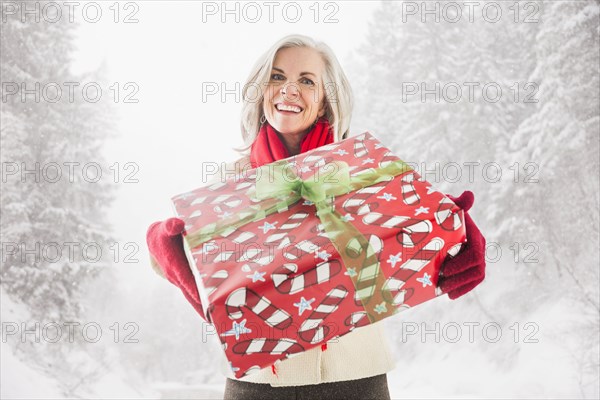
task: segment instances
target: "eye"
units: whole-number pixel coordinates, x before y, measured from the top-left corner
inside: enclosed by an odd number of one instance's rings
[[[272,80],[277,80],[277,81],[281,80],[285,80],[285,77],[282,75],[278,73],[274,73],[276,74],[272,74],[271,77]]]
[[[306,85],[313,86],[314,84],[314,82],[308,78],[302,78],[301,82]]]

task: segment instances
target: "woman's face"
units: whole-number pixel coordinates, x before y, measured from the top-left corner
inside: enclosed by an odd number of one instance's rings
[[[299,136],[306,134],[317,118],[323,116],[325,112],[325,98],[323,80],[324,63],[321,57],[315,50],[305,47],[292,47],[279,50],[274,60],[269,83],[265,91],[263,105],[263,111],[269,124],[282,135]]]

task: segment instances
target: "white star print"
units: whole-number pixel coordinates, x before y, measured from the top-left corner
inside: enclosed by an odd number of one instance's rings
[[[316,250],[315,253],[315,258],[320,258],[326,262],[331,255],[325,251],[320,251]]]
[[[233,328],[221,334],[221,336],[235,336],[236,340],[239,340],[239,336],[246,333],[250,333],[253,331],[250,329],[245,327],[246,319],[244,319],[239,323],[236,321],[233,322]]]
[[[333,154],[337,154],[341,156],[346,155],[344,154],[348,154],[348,152],[343,149],[340,149],[334,152],[333,153]]]
[[[268,222],[265,221],[262,227],[261,225],[259,228],[262,229],[263,233],[264,234],[268,232],[269,230],[277,228],[275,226],[276,222],[272,224]]]
[[[420,214],[424,214],[429,213],[429,207],[424,207],[422,206],[415,210],[415,214],[414,215],[416,216]]]
[[[347,271],[343,274],[352,277],[357,275],[355,268],[347,268]]]
[[[371,158],[368,158],[362,161],[363,166],[364,165],[366,164],[370,164],[374,163],[375,160]]]
[[[228,217],[232,215],[232,213],[231,213],[227,211],[222,214],[218,217],[223,219]]]
[[[263,272],[255,271],[252,275],[248,275],[245,277],[252,279],[253,284],[254,283],[259,280],[264,282],[265,281],[264,276],[266,273],[267,272]]]
[[[347,215],[341,217],[341,219],[345,222],[351,221],[355,219],[349,214],[345,214]]]
[[[378,196],[377,198],[385,200],[388,202],[391,200],[395,200],[398,199],[391,194],[389,193],[383,193],[383,195],[382,196]]]
[[[374,309],[378,314],[380,314],[386,312],[387,312],[387,308],[385,302],[383,302],[381,303],[376,305]]]
[[[431,186],[430,186],[428,187],[427,188],[428,191],[427,192],[428,195],[434,192],[439,192],[436,190]]]
[[[401,252],[399,252],[395,255],[390,255],[388,260],[387,261],[390,265],[391,263],[392,268],[395,268],[397,262],[401,261]]]
[[[312,308],[311,303],[315,301],[315,297],[309,300],[307,300],[303,297],[301,297],[301,299],[298,303],[294,303],[294,306],[298,307],[298,315],[302,315],[302,313],[306,310],[312,310]]]
[[[424,288],[425,287],[428,286],[432,286],[432,283],[430,279],[431,277],[428,273],[424,273],[424,276],[421,278],[417,278],[416,280],[422,283]]]

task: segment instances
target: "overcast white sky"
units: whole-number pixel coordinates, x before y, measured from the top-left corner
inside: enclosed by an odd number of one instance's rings
[[[134,97],[140,101],[136,104],[118,102],[116,106],[119,137],[109,142],[105,152],[108,164],[134,162],[140,167],[135,176],[140,183],[119,183],[118,197],[113,206],[110,217],[119,241],[140,243],[137,267],[146,268],[145,232],[151,222],[172,216],[170,197],[200,186],[201,161],[232,161],[236,155],[230,147],[242,145],[238,122],[241,104],[230,94],[224,103],[215,95],[202,102],[202,82],[225,83],[228,89],[234,88],[237,81],[242,85],[256,59],[279,38],[291,33],[301,33],[323,40],[333,48],[344,68],[348,69],[348,54],[363,40],[375,2],[320,2],[316,13],[315,2],[298,2],[284,10],[285,2],[277,2],[272,9],[273,23],[269,22],[269,7],[263,2],[256,2],[262,14],[257,24],[244,21],[244,13],[249,18],[256,18],[257,7],[243,9],[243,3],[239,3],[240,22],[236,23],[234,14],[222,14],[221,2],[202,2],[183,1],[137,1],[137,8],[120,3],[119,22],[114,23],[115,9],[109,9],[112,3],[102,3],[102,17],[98,23],[88,23],[75,11],[75,17],[81,24],[75,67],[76,72],[90,70],[106,61],[110,83],[118,82],[123,95],[132,91],[122,89],[126,82],[135,82],[140,90]],[[299,8],[300,12],[297,23],[287,22],[294,19]],[[138,23],[123,23],[126,16]],[[339,22],[326,23],[326,16]],[[136,267],[129,264],[128,269],[134,271]],[[228,4],[229,9],[234,10],[234,4]]]

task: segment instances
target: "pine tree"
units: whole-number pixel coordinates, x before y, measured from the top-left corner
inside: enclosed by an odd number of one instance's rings
[[[18,316],[26,329],[39,329],[49,323],[56,323],[66,331],[65,322],[81,323],[83,316],[84,285],[101,277],[105,279],[112,275],[110,247],[111,239],[110,226],[105,222],[107,209],[113,197],[110,172],[101,152],[104,141],[113,134],[114,115],[106,91],[98,102],[86,101],[81,92],[83,84],[95,82],[102,88],[108,88],[103,70],[99,69],[83,76],[74,74],[71,69],[75,48],[74,41],[77,25],[63,18],[56,22],[48,22],[42,18],[37,23],[31,15],[25,22],[21,21],[21,7],[32,5],[15,2],[17,14],[2,16],[7,18],[0,24],[2,100],[0,117],[2,181],[0,199],[2,250],[2,264],[0,268],[1,288],[15,303],[26,306],[27,314]],[[33,368],[53,377],[68,398],[81,389],[82,383],[97,379],[108,368],[109,354],[86,347],[81,334],[75,334],[73,343],[64,340],[54,343],[44,340],[11,341],[17,357],[24,360]],[[39,93],[22,96],[22,85],[30,91],[39,85]],[[67,85],[70,81],[78,83],[71,99]],[[102,178],[95,182],[96,165],[101,168]],[[61,89],[61,96],[54,101],[57,87]],[[41,2],[38,7],[42,8],[49,2]],[[62,16],[68,15],[63,5]]]
[[[556,326],[552,333],[558,337],[568,337],[577,332],[569,342],[578,344],[569,350],[579,371],[581,393],[598,393],[591,387],[597,382],[599,271],[599,149],[600,126],[599,111],[599,2],[560,2],[519,2],[493,2],[501,7],[503,17],[496,23],[475,18],[474,23],[422,23],[418,14],[401,24],[402,3],[383,2],[375,12],[366,43],[354,54],[356,71],[350,74],[361,77],[354,86],[359,102],[354,120],[367,129],[371,128],[401,157],[410,157],[431,167],[435,161],[481,161],[474,180],[464,186],[477,196],[471,214],[490,244],[500,245],[503,254],[499,262],[488,262],[486,280],[460,309],[469,314],[468,305],[475,301],[482,316],[499,322],[515,316],[545,318],[544,309],[552,303],[572,310],[579,317],[576,326]],[[401,84],[411,82],[479,82],[474,101],[440,104],[414,96],[408,102],[401,98]],[[513,348],[481,346],[492,362],[503,368],[517,367],[519,360]],[[482,101],[482,84],[498,83],[503,91],[499,102]],[[483,180],[481,165],[494,161],[501,167],[502,179],[495,184],[487,174]],[[424,320],[453,315],[446,307],[432,304]],[[455,184],[434,184],[438,189],[459,195]],[[487,310],[477,298],[480,291],[495,308]],[[401,353],[411,360],[419,355],[403,345]],[[366,62],[358,62],[362,54]]]
[[[112,198],[107,166],[100,153],[101,145],[112,133],[112,120],[109,102],[106,97],[96,104],[85,100],[81,94],[82,85],[91,81],[90,77],[74,75],[70,70],[74,48],[73,36],[77,25],[64,18],[53,24],[42,19],[36,23],[31,15],[25,23],[20,20],[20,3],[15,3],[19,8],[16,15],[7,15],[1,26],[1,59],[0,68],[3,85],[1,123],[3,186],[1,197],[3,257],[1,266],[2,289],[29,305],[35,317],[73,319],[80,314],[80,285],[96,276],[108,266],[109,248],[109,227],[103,222],[106,210]],[[30,90],[39,85],[39,99],[33,94],[22,96],[21,85]],[[102,179],[94,184],[95,166],[92,162],[104,168]],[[66,82],[80,82],[74,91],[75,95],[70,99]],[[102,71],[94,71],[94,78],[101,86]],[[58,102],[53,100],[58,85],[62,94]],[[96,261],[96,250],[102,249],[102,255]],[[27,254],[25,250],[34,250],[34,254]],[[15,84],[19,92],[13,95]],[[86,174],[83,168],[91,165]],[[35,171],[24,175],[25,170]],[[59,250],[62,257],[57,259]],[[69,245],[73,252],[69,255]]]
[[[383,2],[375,12],[366,42],[355,55],[363,54],[366,61],[356,76],[367,76],[359,84],[356,122],[373,130],[400,155],[431,171],[438,165],[440,171],[447,163],[479,162],[483,164],[496,159],[496,151],[506,146],[510,136],[520,121],[515,117],[524,105],[511,102],[512,97],[508,90],[514,80],[528,77],[531,66],[531,57],[526,57],[531,45],[530,41],[521,39],[527,32],[517,31],[518,26],[505,17],[495,25],[478,17],[471,23],[464,9],[455,23],[450,8],[438,14],[441,18],[423,13],[425,7],[431,11],[436,4],[440,11],[446,3],[420,4],[421,10],[415,15],[408,14],[401,2]],[[504,90],[499,102],[486,101],[481,94],[485,84],[496,84]],[[483,195],[482,200],[486,201],[487,182],[469,182],[468,188]],[[442,176],[429,174],[440,189],[455,190]],[[418,91],[413,96],[408,93],[409,88]],[[474,89],[469,89],[468,83],[475,83]],[[505,15],[508,5],[502,5]],[[432,90],[437,94],[427,93]]]
[[[503,199],[512,198],[519,207],[512,208],[513,219],[526,229],[516,232],[515,239],[521,242],[535,241],[540,250],[540,263],[536,265],[536,276],[544,275],[546,280],[575,287],[571,294],[599,312],[597,285],[589,285],[599,279],[597,266],[599,260],[597,244],[599,239],[598,191],[599,159],[599,74],[598,4],[590,2],[545,2],[542,11],[542,21],[535,48],[537,63],[529,81],[539,83],[539,101],[530,115],[520,125],[511,139],[507,153],[518,154],[520,159],[534,162],[528,172],[522,168],[517,190],[503,192]],[[514,229],[514,224],[504,224],[502,234]]]

